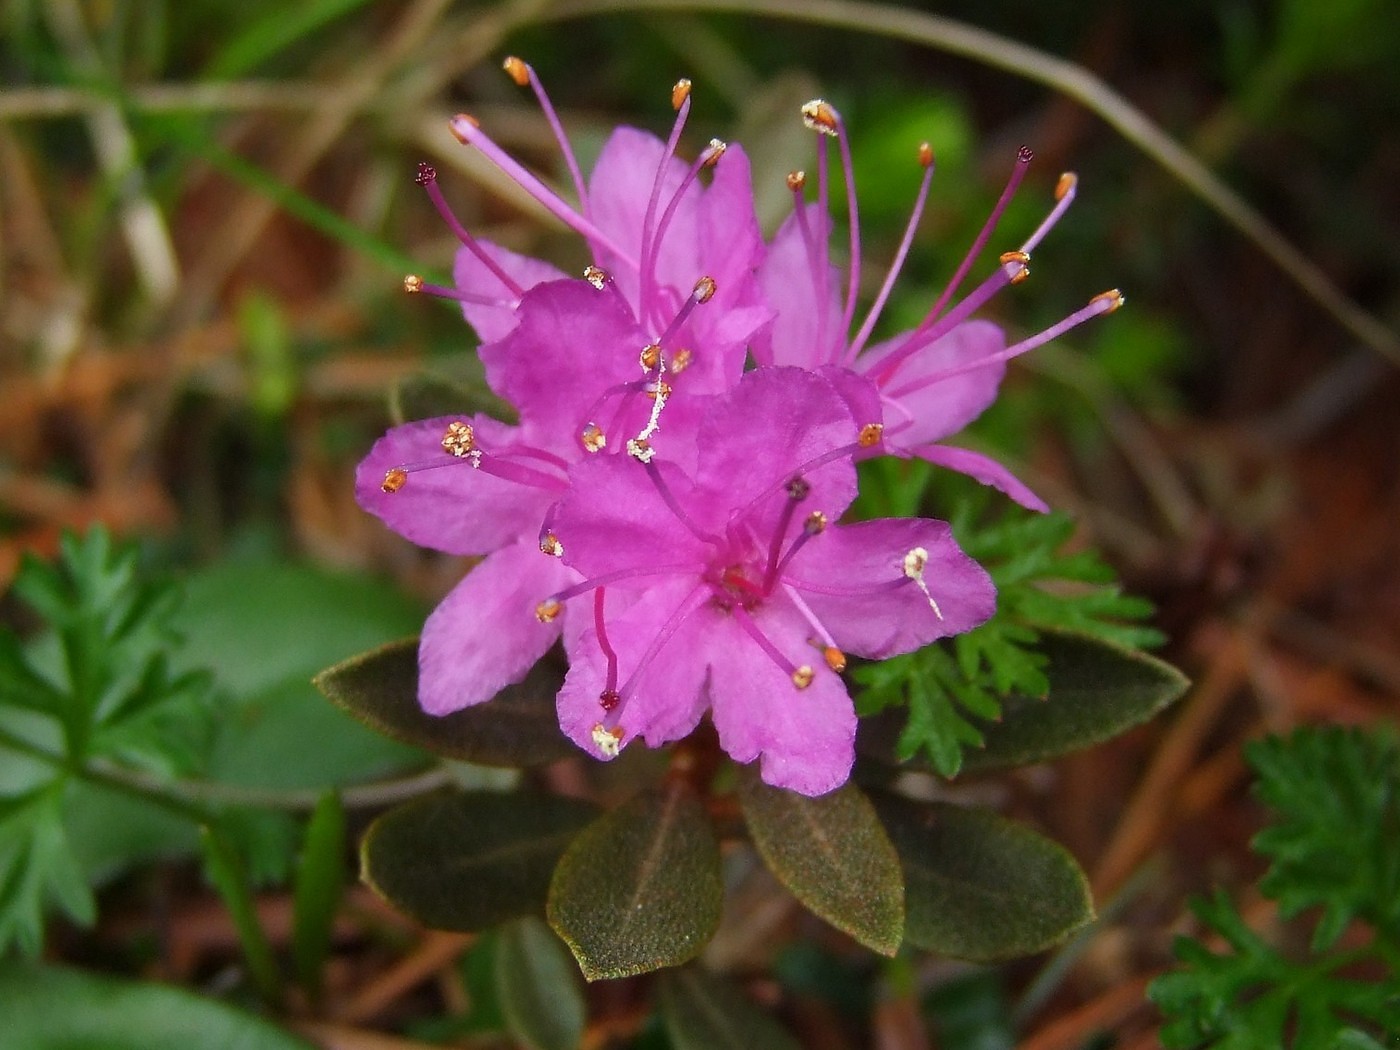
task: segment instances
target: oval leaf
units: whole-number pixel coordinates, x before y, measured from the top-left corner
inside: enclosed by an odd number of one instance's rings
[[[921,803],[890,795],[879,795],[875,804],[898,854],[905,878],[906,943],[960,959],[984,962],[1033,953],[1054,944],[1094,917],[1086,878],[1074,859],[1059,845],[1018,824],[984,811],[940,803]]]
[[[0,963],[0,1027],[7,1048],[101,1047],[105,1050],[189,1050],[190,1046],[222,1050],[312,1050],[310,1045],[268,1022],[208,998],[174,987],[94,976],[66,968]]]
[[[769,868],[807,908],[872,949],[892,957],[899,947],[904,929],[904,888],[898,856],[867,797],[850,783],[824,796],[813,798],[764,784],[751,767],[741,775],[739,795],[751,836]]]
[[[548,922],[569,945],[587,980],[624,977],[678,964],[695,956],[715,933],[723,906],[719,848],[701,802],[684,784],[672,783],[641,792],[594,823],[575,839],[557,867],[548,894]]]
[[[586,1009],[575,966],[557,936],[540,919],[528,918],[510,924],[500,931],[495,953],[496,992],[510,1033],[531,1050],[574,1050],[580,1045],[586,1021]]]
[[[545,764],[576,752],[574,747],[559,729],[554,699],[564,675],[556,659],[547,656],[533,667],[524,680],[499,692],[491,701],[441,717],[426,714],[417,702],[417,639],[408,639],[366,652],[321,672],[313,681],[323,694],[366,725],[391,738],[423,748],[445,757],[487,765],[515,767]]]
[[[777,1021],[730,982],[692,966],[668,972],[660,982],[659,1006],[668,1037],[676,1050],[798,1050],[799,1044]]]
[[[472,933],[512,918],[541,913],[553,868],[573,837],[596,815],[596,808],[582,801],[541,794],[471,792],[418,799],[384,814],[370,826],[361,844],[362,878],[391,904],[429,927]]]
[[[1050,689],[1046,698],[1010,697],[1004,701],[1001,721],[979,723],[985,747],[966,751],[963,767],[970,771],[1007,768],[1043,761],[1105,741],[1145,721],[1185,693],[1190,681],[1173,666],[1145,653],[1074,632],[1042,631],[1042,651],[1048,656]]]

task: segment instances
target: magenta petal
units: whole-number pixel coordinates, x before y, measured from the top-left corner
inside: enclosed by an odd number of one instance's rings
[[[636,737],[642,738],[654,748],[688,735],[698,723],[706,707],[705,684],[709,660],[706,629],[688,621],[680,634],[662,646],[648,665],[637,687],[615,712],[623,746]],[[606,598],[608,638],[619,658],[619,686],[626,683],[669,618],[685,603],[694,581],[671,579],[655,584],[620,614],[613,611],[619,596],[609,589]],[[557,701],[561,730],[592,755],[605,758],[593,737],[593,730],[607,715],[598,701],[606,685],[606,663],[592,627],[568,642],[570,667]],[[691,614],[696,618],[716,615],[707,608]],[[585,619],[581,609],[574,616],[575,623]],[[592,597],[575,600],[582,604]]]
[[[641,377],[637,354],[648,341],[641,333],[629,310],[614,292],[597,289],[585,280],[561,280],[537,286],[522,297],[516,326],[502,339],[482,346],[479,352],[493,390],[518,407],[522,419],[550,438],[552,448],[579,448],[578,437],[592,410],[606,389]]]
[[[828,364],[838,364],[838,349],[845,345],[847,334],[841,330],[841,273],[833,266],[828,269],[826,302],[819,304],[818,269],[804,240],[801,227],[795,213],[783,223],[771,243],[759,273],[761,288],[776,315],[767,339],[754,348],[760,363],[815,368]],[[816,205],[807,205],[806,212],[808,227],[817,240],[830,237],[831,222]],[[825,337],[821,335],[823,309],[825,313]]]
[[[482,343],[500,339],[515,326],[517,294],[471,250],[463,246],[456,254],[453,270],[454,284],[458,290],[473,296],[497,300],[496,304],[464,302],[462,306],[464,317],[474,329]],[[564,274],[549,263],[517,253],[488,242],[478,242],[485,253],[522,291],[544,282],[564,278]]]
[[[704,562],[706,547],[670,509],[643,465],[626,455],[598,454],[577,464],[570,472],[570,488],[557,507],[552,526],[564,549],[564,561],[588,578],[634,569],[640,570],[670,566],[691,566],[698,572]],[[695,507],[694,485],[673,465],[658,459],[654,465],[668,488],[684,507]],[[647,587],[652,577],[640,576],[632,586]]]
[[[934,640],[972,629],[987,620],[995,610],[995,588],[986,572],[957,546],[946,523],[928,519],[885,519],[834,527],[803,548],[784,577],[842,649],[863,657],[879,659],[914,650]],[[928,558],[923,576],[937,611],[914,581],[905,575],[906,555],[921,548]]]
[[[521,431],[486,416],[463,416],[418,421],[392,428],[378,440],[357,467],[355,481],[356,499],[363,508],[379,517],[393,530],[422,546],[455,554],[485,554],[519,538],[523,522],[538,523],[556,493],[506,480],[472,468],[466,459],[453,459],[442,448],[441,441],[448,424],[457,420],[469,422],[476,432],[477,442],[487,449],[502,450],[519,442]],[[387,470],[422,463],[443,464],[430,469],[414,470],[400,490],[388,494],[381,489]]]
[[[988,456],[971,450],[949,446],[930,444],[911,449],[912,454],[933,464],[941,466],[969,476],[1004,493],[1023,507],[1047,514],[1050,508],[1044,501],[1000,463]]]
[[[853,762],[856,721],[853,705],[842,679],[816,659],[813,682],[805,689],[797,690],[787,672],[758,650],[755,642],[730,618],[715,614],[708,635],[712,650],[726,654],[711,665],[710,689],[713,718],[723,749],[739,763],[761,760],[761,779],[772,785],[815,797],[837,788],[848,779]],[[816,656],[807,640],[809,628],[787,603],[774,600],[756,613],[753,620],[780,651],[799,661],[806,655]]]
[[[856,444],[857,428],[841,395],[824,378],[798,368],[769,368],[748,372],[727,396],[716,398],[700,429],[701,453],[697,483],[719,505],[736,510],[767,493],[779,495],[772,505],[781,506],[781,486],[800,471],[812,491],[802,506],[803,514],[818,508],[834,521],[856,496],[856,475],[849,453],[816,468],[810,465],[822,456]]]
[[[534,613],[538,603],[576,578],[557,560],[541,553],[533,541],[505,547],[483,559],[447,596],[426,620],[419,646],[419,703],[428,714],[443,715],[489,700],[505,686],[520,680],[560,635],[560,623],[541,623]]]
[[[923,378],[991,355],[1006,348],[1002,329],[988,321],[972,321],[956,326],[951,332],[902,361],[892,379],[881,382],[881,392],[890,405],[885,413],[886,438],[904,446],[939,440],[964,428],[994,401],[1005,370],[1005,362],[995,362],[906,392],[906,388],[918,386]],[[856,363],[856,371],[872,377],[880,374],[879,361],[903,341],[902,335],[862,353]]]

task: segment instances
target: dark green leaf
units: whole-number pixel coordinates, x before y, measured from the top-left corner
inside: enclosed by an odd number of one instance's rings
[[[49,908],[58,907],[77,923],[88,926],[96,918],[96,904],[66,835],[61,816],[65,787],[60,779],[17,795],[0,796],[0,951],[14,945],[27,955],[36,956],[43,947],[43,918]]]
[[[904,931],[904,889],[898,857],[868,798],[850,782],[823,797],[813,798],[764,784],[754,769],[746,768],[741,775],[739,796],[751,836],[768,866],[802,903],[818,915],[872,949],[892,957],[898,949]]]
[[[1042,630],[1041,647],[1048,659],[1049,692],[1044,699],[1020,696],[1005,699],[1001,721],[980,725],[985,747],[965,754],[964,769],[976,770],[1007,768],[1050,759],[1106,740],[1148,720],[1183,694],[1190,683],[1176,668],[1148,654],[1093,637],[1070,632]]]
[[[516,414],[513,406],[493,395],[485,382],[483,371],[475,354],[459,358],[453,375],[431,372],[418,373],[401,379],[391,391],[390,414],[396,423],[453,415],[483,412],[507,422],[513,422]]]
[[[567,942],[588,980],[623,977],[679,964],[698,954],[716,930],[723,905],[719,849],[701,801],[684,785],[675,782],[641,792],[592,824],[575,839],[559,863],[549,889],[548,918],[555,931]]]
[[[558,937],[538,918],[524,918],[508,925],[499,932],[495,952],[496,993],[511,1035],[532,1050],[574,1050],[579,1046],[586,1019],[586,1009],[575,966]]]
[[[242,1050],[311,1050],[311,1046],[268,1022],[207,998],[174,987],[99,977],[66,968],[0,963],[0,1024],[6,1050],[75,1050],[94,1047],[103,1050]]]
[[[402,805],[374,821],[361,843],[362,878],[403,912],[434,928],[473,932],[512,918],[541,913],[555,865],[574,836],[596,815],[596,808],[585,802],[544,794],[473,792],[429,797]]]
[[[695,966],[669,971],[661,977],[658,1005],[674,1050],[797,1050],[799,1044],[782,1026],[734,985]]]
[[[417,640],[393,643],[352,658],[318,674],[314,683],[329,699],[378,732],[448,757],[481,764],[514,767],[544,764],[576,751],[559,729],[554,698],[562,682],[562,669],[549,657],[536,664],[521,683],[506,688],[489,702],[440,717],[425,714],[417,701]]]
[[[920,803],[892,795],[879,795],[874,802],[902,864],[906,890],[906,942],[912,945],[953,957],[981,962],[1034,953],[1055,943],[1094,918],[1087,882],[1077,863],[1062,847],[1022,826],[986,812],[942,803]]]
[[[308,823],[295,878],[293,924],[293,953],[298,979],[308,995],[315,999],[320,996],[322,967],[329,950],[332,925],[343,891],[345,878],[346,816],[338,795],[331,791],[320,799]]]

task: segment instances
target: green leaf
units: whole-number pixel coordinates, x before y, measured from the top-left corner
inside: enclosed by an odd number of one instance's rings
[[[659,1007],[667,1034],[675,1050],[798,1050],[798,1041],[765,1011],[730,982],[708,973],[696,965],[670,971],[661,976],[659,991]]]
[[[57,907],[80,925],[89,925],[96,919],[96,904],[61,822],[65,785],[60,779],[21,794],[0,797],[0,951],[14,945],[26,955],[36,956],[43,947],[44,917],[47,908]]]
[[[318,674],[314,683],[330,700],[379,733],[450,758],[487,765],[515,767],[543,764],[571,754],[577,749],[559,730],[555,698],[564,677],[556,661],[548,657],[536,664],[521,683],[504,688],[492,701],[440,717],[426,714],[417,701],[417,639],[412,639],[390,644],[352,658]]]
[[[271,947],[259,922],[245,865],[215,827],[205,826],[200,830],[200,843],[208,877],[220,894],[236,930],[253,980],[265,1002],[275,1004],[280,998],[280,983]]]
[[[1041,648],[1047,659],[1048,694],[1042,698],[1018,696],[1004,700],[1001,721],[980,725],[985,747],[965,754],[964,768],[972,771],[1009,768],[1049,759],[1102,742],[1146,721],[1183,695],[1190,682],[1174,667],[1150,655],[1102,639],[1073,632],[1041,630]]]
[[[582,801],[541,794],[472,792],[428,797],[405,804],[376,819],[361,842],[362,879],[400,910],[437,929],[475,932],[512,918],[541,913],[555,865],[572,839],[597,813],[596,807]]]
[[[1051,946],[1094,917],[1086,878],[1070,854],[1057,844],[1020,825],[987,812],[939,803],[920,803],[884,793],[875,797],[875,806],[899,856],[905,879],[906,943],[945,955],[980,962],[1029,954]]]
[[[699,953],[717,928],[723,904],[719,849],[702,804],[686,785],[673,782],[643,791],[593,823],[576,838],[560,861],[549,888],[548,916],[551,926],[568,943],[587,980],[628,976],[682,963]]]
[[[751,836],[769,868],[806,907],[873,950],[893,957],[901,943],[904,927],[904,889],[898,856],[868,798],[851,783],[817,799],[764,784],[754,769],[745,768],[739,782],[739,796]]]
[[[103,1050],[187,1050],[196,1045],[202,1050],[313,1050],[308,1044],[268,1022],[208,998],[173,987],[101,977],[66,968],[0,962],[0,1027],[7,1050],[59,1050],[99,1047]]]
[[[329,951],[333,920],[343,893],[345,877],[345,854],[347,838],[345,811],[337,794],[330,791],[319,800],[307,826],[294,884],[293,953],[298,979],[306,993],[314,1000],[320,997],[322,968]]]
[[[558,937],[538,918],[524,918],[508,925],[499,932],[495,955],[496,992],[510,1033],[531,1050],[575,1050],[580,1044],[586,1020],[586,1009],[575,966]]]

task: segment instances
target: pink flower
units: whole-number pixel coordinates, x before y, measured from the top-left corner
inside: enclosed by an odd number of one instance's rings
[[[1089,318],[1115,309],[1123,300],[1117,291],[1104,293],[1056,325],[1009,347],[1000,328],[987,321],[969,319],[998,291],[1027,277],[1030,254],[1072,203],[1077,179],[1063,174],[1056,189],[1056,206],[1018,250],[1002,254],[999,267],[970,294],[954,303],[957,290],[987,242],[1033,157],[1023,146],[1005,190],[947,287],[915,328],[873,345],[869,342],[907,254],[925,204],[933,171],[933,155],[927,144],[920,146],[919,159],[925,171],[909,222],[889,272],[863,320],[855,326],[861,247],[854,175],[845,127],[839,113],[827,101],[815,100],[803,107],[804,120],[818,135],[817,203],[804,202],[805,173],[794,172],[788,180],[794,196],[794,212],[776,234],[760,273],[763,290],[777,313],[767,337],[754,350],[761,363],[842,370],[831,378],[855,404],[885,424],[881,450],[901,456],[915,456],[967,474],[1006,493],[1026,507],[1046,511],[1045,503],[997,461],[973,451],[939,443],[974,420],[995,399],[1007,360],[1043,344]],[[838,141],[846,188],[851,258],[845,279],[830,258],[831,223],[828,211],[829,139]]]
[[[553,514],[552,528],[564,546],[563,562],[584,577],[540,603],[540,616],[549,619],[571,600],[592,606],[592,623],[565,637],[571,665],[558,701],[561,726],[580,746],[605,759],[636,737],[656,746],[691,733],[708,707],[724,749],[740,763],[760,759],[765,781],[811,795],[826,793],[848,779],[857,717],[841,675],[848,652],[874,660],[902,653],[982,623],[994,611],[995,591],[986,573],[957,547],[945,523],[920,518],[833,524],[857,493],[853,455],[879,441],[879,423],[858,421],[837,388],[816,374],[793,368],[761,368],[709,402],[697,425],[682,439],[695,447],[673,459],[650,445],[632,447],[630,456],[591,456],[570,469],[568,490]]]
[[[581,280],[569,280],[550,265],[474,239],[453,216],[436,185],[436,173],[424,164],[418,177],[464,244],[456,263],[457,288],[435,287],[410,276],[405,288],[461,300],[464,314],[486,341],[479,351],[489,386],[518,410],[521,423],[513,427],[484,416],[450,416],[394,427],[378,441],[356,471],[357,500],[394,530],[427,548],[485,557],[430,614],[420,642],[420,702],[428,713],[443,714],[487,700],[526,672],[559,637],[561,624],[538,620],[533,613],[541,595],[558,591],[577,578],[558,558],[560,544],[550,531],[551,508],[567,488],[567,468],[591,450],[624,448],[628,438],[658,430],[660,409],[674,392],[695,395],[720,391],[739,379],[749,339],[772,317],[758,293],[755,270],[764,249],[754,214],[747,162],[740,151],[713,142],[695,163],[686,166],[674,154],[690,106],[687,82],[676,88],[677,122],[668,143],[633,129],[619,128],[609,140],[586,191],[562,131],[559,137],[583,203],[574,210],[498,149],[468,117],[455,118],[453,128],[586,237],[595,261]],[[553,126],[559,127],[551,106],[524,63],[509,59],[506,68],[525,83],[534,83]],[[667,415],[667,426],[679,431],[700,401],[690,396]],[[697,180],[705,167],[715,167],[708,187]]]

